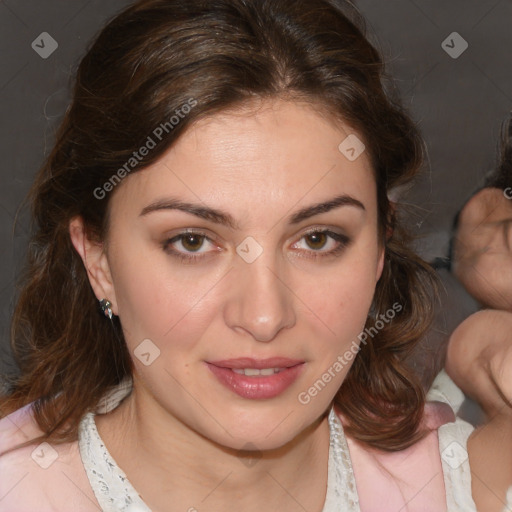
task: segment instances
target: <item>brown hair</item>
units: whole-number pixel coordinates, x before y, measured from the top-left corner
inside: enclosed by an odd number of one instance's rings
[[[508,117],[502,124],[500,141],[498,145],[498,162],[496,168],[486,179],[484,187],[488,187],[499,188],[504,190],[512,186],[512,112],[510,112]]]
[[[311,102],[354,128],[364,139],[377,181],[380,239],[386,246],[385,265],[366,326],[371,327],[394,302],[404,307],[394,320],[386,324],[361,350],[335,400],[348,422],[347,433],[375,448],[392,451],[405,448],[423,436],[420,427],[425,397],[420,383],[404,364],[404,359],[426,330],[432,313],[432,270],[407,247],[399,216],[388,200],[387,191],[414,178],[423,160],[423,144],[414,124],[393,97],[379,52],[365,38],[363,21],[351,7],[350,20],[340,0],[142,0],[121,12],[101,32],[79,65],[71,104],[57,134],[55,146],[35,180],[29,196],[35,225],[20,293],[12,321],[12,348],[21,372],[10,380],[8,390],[0,400],[0,412],[3,416],[33,401],[35,419],[47,439],[57,443],[76,440],[78,424],[84,413],[94,408],[102,395],[133,371],[118,318],[111,323],[101,315],[82,261],[72,245],[68,229],[71,217],[81,215],[91,238],[104,241],[108,232],[108,198],[100,199],[97,192],[163,122],[168,120],[192,98],[197,104],[174,126],[168,125],[161,141],[139,162],[133,173],[156,161],[194,121],[230,108],[242,106],[252,99],[285,97]]]

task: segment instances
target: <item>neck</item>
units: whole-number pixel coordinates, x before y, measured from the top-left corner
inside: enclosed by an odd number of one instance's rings
[[[198,433],[161,408],[158,403],[143,396],[135,380],[133,392],[118,407],[108,414],[95,416],[97,428],[109,451],[144,501],[154,510],[209,510],[224,510],[235,502],[241,512],[259,511],[268,508],[269,503],[289,511],[310,511],[321,512],[326,496],[329,443],[329,428],[327,415],[322,416],[284,446],[270,450],[238,450],[220,445]]]

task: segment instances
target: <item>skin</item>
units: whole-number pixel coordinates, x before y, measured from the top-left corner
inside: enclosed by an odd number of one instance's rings
[[[447,354],[446,369],[453,380],[464,392],[480,404],[486,415],[486,422],[477,428],[468,441],[468,451],[472,474],[472,492],[479,511],[501,512],[506,503],[506,492],[512,481],[512,380],[509,375],[512,362],[512,347],[510,343],[510,334],[512,327],[512,205],[509,189],[485,188],[473,196],[464,207],[461,213],[454,248],[454,272],[469,293],[487,308],[470,316],[455,330],[450,338]]]
[[[510,333],[512,329],[512,312],[493,310],[484,310],[471,315],[455,330],[450,339],[447,354],[446,370],[459,387],[481,405],[486,415],[486,422],[475,430],[468,440],[468,451],[472,475],[472,488],[473,496],[479,510],[491,512],[501,512],[506,504],[505,496],[508,488],[512,483],[512,380],[510,370],[512,363],[512,347],[510,343]]]
[[[469,293],[483,305],[491,308],[512,311],[512,201],[501,189],[493,188],[485,188],[473,196],[463,209],[459,218],[459,224],[454,246],[454,273]]]
[[[161,354],[147,367],[135,356],[134,388],[131,395],[109,414],[96,416],[97,427],[107,447],[151,509],[157,510],[187,510],[191,509],[224,510],[235,501],[241,511],[260,511],[272,503],[275,509],[321,511],[325,499],[329,437],[327,412],[350,367],[346,365],[308,405],[299,403],[297,396],[311,386],[347,350],[363,328],[382,269],[384,252],[378,240],[376,184],[366,152],[351,163],[337,147],[353,130],[322,117],[312,105],[276,100],[199,121],[155,164],[124,179],[110,198],[111,220],[107,243],[97,245],[87,239],[79,216],[70,222],[70,236],[85,265],[97,299],[108,298],[121,321],[130,353],[146,338],[157,346]],[[272,399],[254,400],[240,397],[219,383],[204,362],[244,356],[259,358],[281,356],[305,360],[302,374],[284,393]],[[140,215],[145,206],[170,197],[229,212],[238,226],[233,228],[177,210],[162,210]],[[204,232],[208,238],[198,250],[205,258],[188,264],[164,250],[163,243],[188,229]],[[352,196],[365,207],[345,205],[290,225],[287,217],[304,208],[342,195]],[[335,239],[304,236],[308,228],[329,229],[350,239],[338,255],[320,256],[341,245]],[[235,250],[247,237],[253,237],[264,251],[253,263],[246,263]],[[179,253],[194,254],[182,238],[169,246]]]

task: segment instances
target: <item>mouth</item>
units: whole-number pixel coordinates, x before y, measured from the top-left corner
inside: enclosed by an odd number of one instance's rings
[[[277,397],[292,385],[304,369],[305,361],[287,358],[275,357],[276,358],[263,359],[243,358],[206,362],[209,369],[221,384],[239,396],[249,399],[267,399]]]
[[[285,368],[265,368],[261,369],[251,368],[237,369],[239,368],[231,368],[232,371],[238,374],[252,377],[261,376],[268,376],[276,374],[281,372],[285,370]]]

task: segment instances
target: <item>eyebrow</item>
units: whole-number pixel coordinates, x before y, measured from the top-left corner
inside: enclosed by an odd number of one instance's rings
[[[168,198],[159,200],[143,208],[139,216],[144,216],[152,212],[170,210],[177,210],[185,212],[215,223],[227,226],[234,230],[240,229],[236,221],[229,213],[216,209],[182,201],[174,198]],[[339,195],[330,200],[322,202],[303,208],[287,218],[288,223],[292,225],[297,224],[319,214],[328,212],[337,208],[346,206],[355,207],[363,211],[366,211],[363,203],[351,196],[347,195]]]

